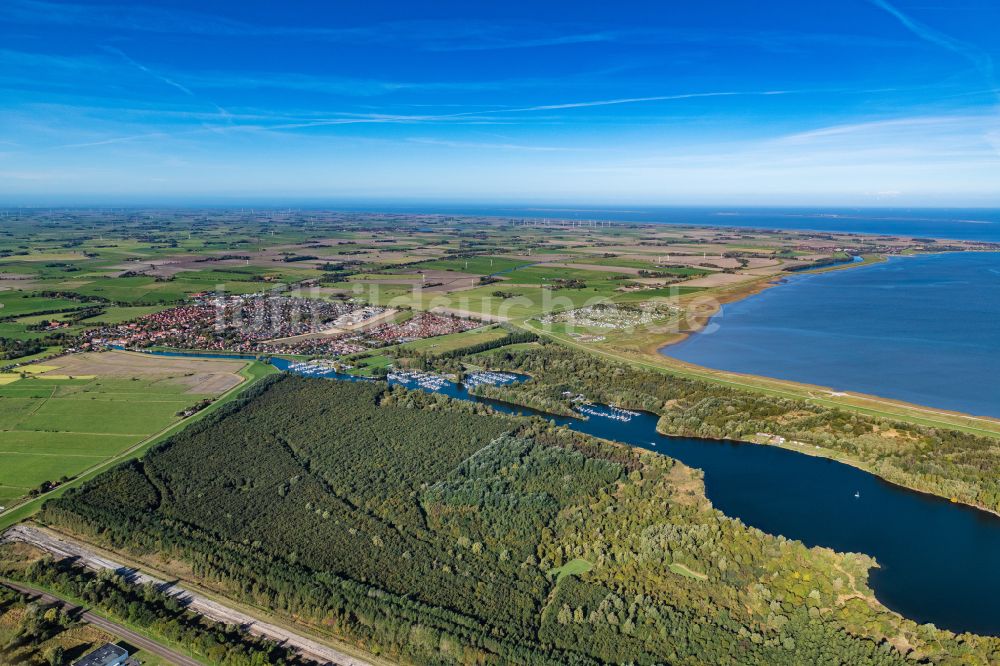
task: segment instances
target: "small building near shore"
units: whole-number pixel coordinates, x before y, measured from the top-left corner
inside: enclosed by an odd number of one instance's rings
[[[78,661],[74,662],[73,666],[123,666],[128,660],[129,655],[128,651],[117,645],[108,643],[100,647],[86,655]]]

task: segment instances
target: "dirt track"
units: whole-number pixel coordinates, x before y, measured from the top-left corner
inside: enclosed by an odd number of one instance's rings
[[[3,540],[24,542],[33,545],[58,557],[67,558],[76,558],[80,564],[97,571],[109,569],[127,576],[132,583],[139,585],[150,583],[158,587],[161,591],[182,601],[189,609],[218,622],[246,627],[249,632],[274,640],[296,649],[308,658],[324,664],[334,664],[340,666],[372,666],[368,662],[346,654],[316,641],[265,622],[199,594],[133,569],[95,553],[87,545],[56,535],[49,531],[24,525],[16,525],[3,534]]]

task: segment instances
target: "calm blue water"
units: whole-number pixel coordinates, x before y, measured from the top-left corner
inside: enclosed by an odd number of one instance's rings
[[[415,203],[411,205],[371,204],[332,206],[340,210],[419,214],[471,215],[534,219],[603,220],[643,223],[655,223],[860,233],[1000,242],[1000,209],[896,209],[854,208],[838,209],[749,207],[745,208],[668,207],[624,206],[620,207],[497,205]]]
[[[593,415],[587,420],[546,415],[492,401],[483,401],[509,413],[533,413],[577,431],[662,453],[704,471],[707,496],[720,511],[764,531],[843,552],[862,552],[875,557],[881,566],[871,572],[870,583],[880,601],[907,617],[957,631],[1000,635],[1000,578],[994,566],[1000,557],[1000,517],[898,487],[847,465],[768,446],[665,436],[656,433],[657,416],[643,413],[624,422]],[[460,386],[448,383],[439,391],[458,399],[479,400]],[[274,366],[287,371],[292,362],[273,358]],[[330,372],[328,378],[366,381]]]
[[[833,272],[789,277],[785,283],[743,300],[725,305],[704,331],[661,351],[666,355],[706,367],[828,386],[837,390],[861,392],[971,414],[1000,417],[1000,253],[959,253],[892,258],[886,263]]]

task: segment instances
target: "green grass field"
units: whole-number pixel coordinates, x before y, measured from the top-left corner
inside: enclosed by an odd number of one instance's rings
[[[670,571],[688,578],[695,580],[704,581],[708,579],[708,576],[702,573],[697,572],[680,563],[674,562],[669,565]]]
[[[559,311],[608,300],[617,294],[615,283],[606,282],[580,289],[550,289],[540,286],[509,286],[502,283],[497,283],[447,294],[423,292],[415,294],[409,291],[400,294],[392,290],[377,289],[365,291],[364,297],[374,304],[392,307],[411,307],[421,310],[428,310],[438,307],[452,308],[468,312],[474,315],[485,315],[507,319],[523,319],[554,311]]]
[[[107,379],[55,379],[27,378],[0,386],[0,453],[6,462],[0,469],[0,505],[9,504],[43,482],[74,475],[126,449],[177,420],[177,413],[206,396],[187,394],[185,385],[149,380]]]
[[[477,257],[435,260],[418,264],[419,268],[442,270],[450,270],[481,275],[486,275],[514,269],[521,266],[529,265],[534,262],[518,259],[513,259],[508,257],[492,256],[477,256]]]
[[[613,299],[616,303],[621,303],[625,304],[643,302],[651,299],[672,298],[704,290],[704,287],[689,287],[681,285],[673,285],[667,287],[648,289],[644,289],[636,291],[621,292],[615,295]]]
[[[158,282],[153,277],[101,277],[89,281],[85,284],[63,288],[85,295],[102,297],[116,303],[143,304],[172,303],[195,293],[214,290],[222,283],[227,293],[251,293],[268,288],[266,283],[242,281],[233,281],[206,279],[199,280],[178,278],[174,280]]]
[[[223,406],[264,377],[279,372],[273,365],[254,361],[245,366],[239,373],[245,381],[224,394],[206,408],[184,420],[176,419],[166,427],[151,432],[146,436],[97,462],[86,465],[79,469],[84,470],[76,478],[39,497],[23,502],[13,509],[0,514],[0,531],[34,514],[45,499],[61,495],[67,490],[80,484],[124,460],[141,456],[145,451],[190,424],[204,418]],[[4,486],[3,477],[0,477],[0,497],[12,497],[14,501],[24,496],[19,486]],[[27,385],[20,387],[0,386],[0,397],[5,397],[4,391],[28,390],[29,393],[38,394],[38,388]],[[62,380],[66,382],[76,382],[76,386],[88,386],[87,380]],[[108,394],[128,395],[128,392],[109,390]],[[163,389],[163,382],[149,382],[150,386],[156,384],[157,389]],[[0,431],[0,450],[2,446],[4,432]],[[110,380],[127,382],[133,384],[132,380]],[[99,382],[94,381],[95,386],[90,388],[95,389]],[[108,385],[112,390],[117,386]],[[193,400],[201,396],[191,396]],[[16,490],[19,494],[11,495]],[[170,394],[169,390],[161,391]]]
[[[128,321],[163,310],[164,306],[112,306],[105,309],[105,313],[81,321],[88,325],[111,324],[118,324]]]
[[[393,363],[394,359],[383,354],[377,354],[361,358],[358,357],[345,359],[345,362],[353,366],[353,369],[349,370],[347,374],[369,377],[373,376],[374,371],[387,368]]]
[[[436,353],[441,353],[503,338],[508,334],[502,328],[495,326],[423,339],[401,344],[400,349],[407,351],[412,351]]]
[[[30,295],[23,292],[11,291],[7,292],[0,292],[0,318],[19,317],[47,311],[85,307],[84,303],[67,299],[57,298],[49,298]]]
[[[652,257],[647,260],[619,257],[602,258],[590,260],[578,260],[577,263],[583,263],[597,265],[622,267],[643,269],[658,272],[663,272],[679,276],[689,276],[704,275],[712,272],[705,269],[691,267],[661,266],[657,264],[658,257]],[[664,259],[664,263],[670,263]]]
[[[519,284],[544,284],[559,280],[577,280],[592,283],[604,283],[613,282],[614,273],[603,271],[593,271],[582,269],[554,267],[542,265],[536,265],[517,269],[503,275],[509,282]]]

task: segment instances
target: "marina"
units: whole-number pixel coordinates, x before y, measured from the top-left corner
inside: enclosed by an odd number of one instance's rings
[[[590,416],[608,419],[614,421],[625,423],[629,422],[640,413],[632,411],[609,406],[598,405],[591,403],[585,403],[575,407],[576,411],[589,417]]]

